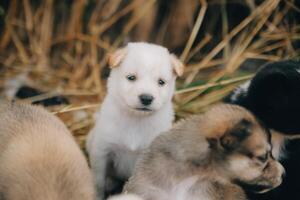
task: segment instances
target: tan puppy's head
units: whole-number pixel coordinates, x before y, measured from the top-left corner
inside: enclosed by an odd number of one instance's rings
[[[284,173],[284,169],[281,164],[274,159],[271,152],[272,148],[270,141],[271,141],[271,136],[268,130],[263,127],[254,117],[253,115],[242,107],[229,105],[220,105],[215,107],[206,113],[207,121],[202,129],[206,130],[207,135],[206,136],[212,150],[212,158],[215,163],[217,168],[232,181],[248,191],[262,193],[272,189],[280,185],[282,181],[282,177]]]

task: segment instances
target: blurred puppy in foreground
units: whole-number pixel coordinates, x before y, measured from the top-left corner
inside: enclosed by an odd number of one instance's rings
[[[133,176],[125,186],[124,191],[136,194],[147,200],[222,200],[242,200],[246,199],[244,190],[261,193],[265,192],[274,188],[281,184],[284,171],[283,167],[275,160],[271,154],[270,133],[259,124],[251,113],[238,106],[222,104],[214,107],[204,114],[196,116],[176,124],[172,130],[157,137],[153,142],[148,150],[137,163]]]
[[[108,91],[100,110],[97,114],[95,125],[89,134],[87,142],[87,149],[89,154],[91,166],[94,174],[97,190],[97,196],[98,200],[102,200],[107,195],[122,191],[122,185],[132,174],[136,160],[144,149],[148,147],[155,137],[171,128],[174,115],[172,99],[175,88],[175,78],[183,73],[183,66],[181,62],[165,48],[161,46],[147,43],[140,42],[138,43],[129,43],[126,47],[119,49],[110,55],[109,60],[110,67],[112,69],[107,83]]]
[[[94,189],[91,175],[86,161],[80,149],[63,123],[56,117],[41,108],[32,105],[1,103],[0,108],[0,199],[11,200],[90,200],[94,199]]]

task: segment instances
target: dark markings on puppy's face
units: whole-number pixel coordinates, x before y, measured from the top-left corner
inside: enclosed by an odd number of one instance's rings
[[[251,132],[251,122],[245,119],[242,119],[240,122],[235,125],[233,129],[232,129],[226,133],[221,137],[220,142],[223,148],[228,151],[232,151],[236,149],[240,144],[243,141],[248,137],[250,136]]]
[[[231,174],[233,179],[245,189],[255,192],[265,192],[276,187],[281,184],[282,180],[283,168],[273,157],[271,151],[272,150],[270,142],[270,133],[264,129],[258,124],[254,124],[246,120],[241,120],[230,132],[225,135],[227,139],[221,138],[221,143],[227,155],[228,166],[227,171]]]
[[[261,125],[257,120],[246,115],[243,117],[238,117],[229,125],[224,129],[224,133],[217,139],[208,139],[210,146],[215,152],[216,165],[222,168],[227,176],[233,181],[238,184],[246,190],[249,190],[253,192],[265,192],[276,187],[281,184],[284,170],[280,163],[275,160],[274,159],[271,152],[272,149],[270,141],[270,132]]]

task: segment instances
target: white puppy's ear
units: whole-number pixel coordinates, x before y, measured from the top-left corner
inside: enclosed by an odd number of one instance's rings
[[[122,61],[125,57],[127,53],[127,48],[121,48],[119,49],[118,49],[114,52],[108,55],[108,64],[111,69],[117,67]]]
[[[175,73],[178,76],[182,76],[184,71],[184,66],[182,62],[173,54],[170,55],[171,61],[171,63]]]

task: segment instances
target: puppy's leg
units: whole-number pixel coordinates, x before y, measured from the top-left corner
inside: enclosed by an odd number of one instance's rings
[[[108,160],[108,152],[106,148],[101,147],[99,148],[100,145],[94,145],[90,150],[90,160],[91,166],[93,173],[95,183],[97,192],[97,200],[104,200],[105,191],[105,187],[106,171]]]

